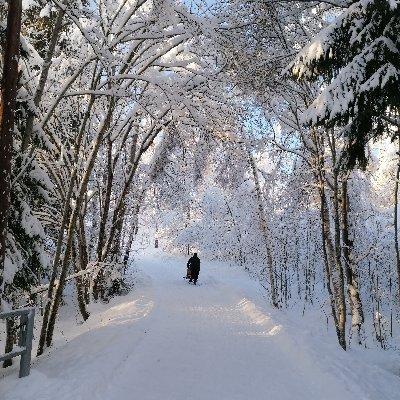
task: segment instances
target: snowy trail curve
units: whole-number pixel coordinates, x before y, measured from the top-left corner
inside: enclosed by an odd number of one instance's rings
[[[0,385],[0,399],[5,400],[89,399],[188,400],[266,400],[288,400],[391,399],[389,390],[384,393],[358,384],[341,363],[338,367],[324,367],[317,354],[302,346],[269,314],[256,285],[242,272],[220,265],[202,265],[199,286],[194,287],[181,278],[184,268],[183,260],[165,258],[144,260],[139,265],[148,277],[145,282],[127,296],[115,300],[113,306],[93,318],[91,328],[35,363],[30,377],[20,380],[8,375]],[[393,390],[393,396],[400,387],[399,383]]]

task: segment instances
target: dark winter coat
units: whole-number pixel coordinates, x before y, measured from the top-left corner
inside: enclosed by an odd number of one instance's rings
[[[192,256],[189,260],[187,264],[188,267],[190,267],[192,279],[197,278],[199,274],[200,270],[200,259],[196,256]]]

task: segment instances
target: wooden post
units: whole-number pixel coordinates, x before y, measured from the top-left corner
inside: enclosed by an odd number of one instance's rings
[[[30,372],[32,347],[33,335],[34,322],[35,310],[31,309],[29,313],[21,316],[21,326],[22,326],[20,334],[20,346],[25,347],[25,352],[21,355],[19,376],[20,378],[28,376]]]
[[[7,223],[9,211],[10,195],[11,169],[11,164],[13,144],[14,116],[16,105],[16,97],[18,77],[18,66],[22,8],[22,0],[8,0],[8,11],[6,37],[5,51],[3,56],[4,62],[1,86],[0,111],[0,309],[3,292],[4,282],[3,274],[6,249]]]
[[[20,317],[19,332],[19,340],[18,342],[19,348],[15,350],[11,350],[2,356],[0,353],[0,361],[7,361],[21,355],[19,377],[21,378],[29,375],[30,371],[31,356],[34,324],[35,309],[22,309],[20,310],[16,310],[4,313],[0,313],[0,319],[4,319]]]

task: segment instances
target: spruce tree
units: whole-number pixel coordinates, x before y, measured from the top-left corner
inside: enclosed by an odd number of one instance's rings
[[[377,139],[389,131],[390,126],[400,127],[400,123],[397,117],[400,104],[399,92],[400,88],[400,8],[397,3],[389,0],[370,0],[355,2],[350,6],[315,37],[310,44],[301,50],[291,68],[293,76],[306,81],[323,83],[323,89],[305,113],[304,122],[310,125],[330,127],[337,126],[342,127],[341,132],[346,140],[346,148],[343,154],[342,165],[351,168],[358,166],[365,168],[367,161],[365,153],[366,144],[372,139]]]

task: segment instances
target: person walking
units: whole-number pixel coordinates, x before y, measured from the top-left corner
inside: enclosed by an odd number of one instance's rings
[[[194,285],[196,285],[198,278],[200,270],[200,260],[196,253],[194,253],[192,257],[188,260],[187,267],[190,271],[190,277],[189,282],[193,281]]]

